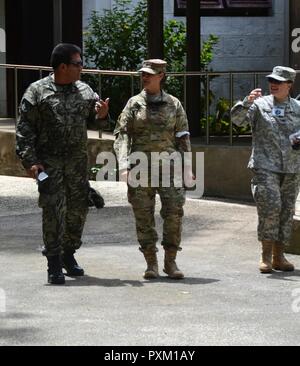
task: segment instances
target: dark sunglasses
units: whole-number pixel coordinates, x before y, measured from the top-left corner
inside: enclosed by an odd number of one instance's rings
[[[83,61],[71,61],[68,63],[76,66],[83,66]]]
[[[268,82],[270,83],[279,85],[284,83],[284,81],[280,81],[272,78],[268,78]]]

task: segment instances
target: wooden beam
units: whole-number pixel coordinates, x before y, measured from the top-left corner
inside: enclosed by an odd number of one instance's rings
[[[53,40],[54,46],[62,42],[62,0],[53,0]]]
[[[83,27],[82,18],[82,0],[62,0],[61,4],[62,8],[62,41],[65,43],[71,43],[75,44],[81,48],[82,48],[82,25]],[[72,15],[70,17],[70,10]]]
[[[164,21],[163,4],[163,0],[147,0],[148,10],[148,56],[151,60],[151,58],[158,58],[163,59],[164,55],[164,40],[163,33]]]
[[[200,71],[200,52],[201,46],[200,11],[199,0],[188,0],[186,8],[187,34],[187,63],[186,67],[187,71]],[[191,136],[200,136],[201,132],[200,119],[200,101],[201,97],[200,82],[200,77],[195,76],[191,77],[187,77],[187,102],[186,104]]]

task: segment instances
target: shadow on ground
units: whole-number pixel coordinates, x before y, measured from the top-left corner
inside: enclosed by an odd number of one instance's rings
[[[128,286],[137,287],[141,287],[149,284],[160,283],[176,284],[193,285],[203,285],[221,281],[218,279],[187,277],[180,280],[176,280],[165,277],[160,277],[156,279],[150,281],[144,280],[141,281],[137,280],[124,280],[116,278],[108,279],[110,278],[100,278],[86,275],[82,277],[74,277],[66,276],[67,279],[70,278],[73,280],[66,281],[65,286],[92,286],[113,287]],[[51,285],[47,284],[44,286],[53,286]]]

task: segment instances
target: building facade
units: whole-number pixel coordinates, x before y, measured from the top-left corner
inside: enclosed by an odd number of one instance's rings
[[[202,40],[206,40],[209,34],[213,34],[219,36],[219,42],[215,50],[215,56],[212,65],[213,69],[217,71],[246,70],[267,70],[278,64],[287,64],[289,60],[289,1],[283,0],[273,0],[269,15],[263,16],[240,16],[220,15],[216,10],[209,16],[201,16],[201,30]],[[91,10],[95,10],[101,13],[106,9],[111,9],[113,5],[113,0],[83,0],[83,27],[86,28],[88,24],[88,20]],[[174,16],[175,11],[174,0],[164,0],[164,19],[166,20],[174,18],[185,22],[185,16]],[[136,4],[138,0],[133,0],[132,5]]]
[[[83,46],[82,31],[87,27],[91,11],[95,10],[101,13],[106,9],[111,9],[115,0],[0,0],[0,63],[48,65],[50,53],[54,45],[60,41],[73,42]],[[291,62],[291,13],[290,8],[292,3],[296,4],[296,0],[276,0],[270,1],[271,7],[266,15],[231,15],[217,8],[218,4],[231,3],[235,6],[246,1],[237,0],[225,1],[205,0],[204,3],[216,6],[209,14],[201,16],[201,28],[202,42],[211,34],[218,35],[219,41],[214,52],[214,59],[211,65],[214,71],[245,71],[270,70],[275,65],[283,65],[298,66],[296,62]],[[0,116],[14,115],[14,108],[13,77],[11,72],[0,69]],[[176,4],[183,1],[164,0],[164,20],[175,18],[179,20],[185,21],[185,16],[176,16]],[[19,76],[20,95],[24,89],[36,76],[26,72]],[[226,96],[228,87],[226,83],[218,82],[215,87]],[[242,94],[251,83],[246,81],[236,91],[236,95]],[[294,32],[295,39],[300,33],[300,29]],[[256,0],[252,2],[256,4],[265,0]],[[132,0],[133,7],[139,0]],[[300,55],[300,47],[295,47]]]

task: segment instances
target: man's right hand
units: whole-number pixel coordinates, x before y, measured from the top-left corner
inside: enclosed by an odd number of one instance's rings
[[[28,176],[34,179],[36,179],[38,174],[39,170],[43,171],[45,170],[43,165],[39,164],[38,164],[31,166],[31,168],[30,169],[26,169]]]
[[[249,103],[253,103],[255,99],[262,97],[262,89],[258,88],[253,90],[252,90],[247,98]]]

